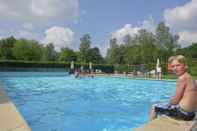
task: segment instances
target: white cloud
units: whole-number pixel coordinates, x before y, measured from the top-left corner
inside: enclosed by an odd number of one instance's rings
[[[178,42],[180,43],[182,47],[185,47],[190,45],[195,42],[197,42],[197,31],[192,32],[184,31],[183,32],[179,32],[178,34],[180,37]]]
[[[117,40],[118,45],[119,44],[123,44],[124,38],[127,35],[131,35],[129,36],[134,37],[137,33],[138,35],[138,31],[141,29],[145,29],[149,31],[154,32],[156,27],[156,23],[155,25],[154,20],[151,15],[147,20],[144,20],[140,26],[133,26],[130,24],[126,24],[123,28],[116,30],[118,31],[113,32],[111,37],[114,38],[118,39]]]
[[[60,51],[60,49],[66,47],[70,47],[73,41],[74,32],[70,29],[68,28],[58,27],[54,26],[56,27],[51,27],[51,28],[45,31],[46,36],[42,42],[45,44],[52,43],[54,44],[55,48],[55,50]]]
[[[130,35],[132,37],[138,33],[138,31],[142,28],[138,27],[133,27],[129,24],[126,24],[124,27],[116,31],[112,34],[112,38],[116,38],[117,39],[117,43],[119,44],[123,44],[123,40],[126,35]]]
[[[32,23],[25,23],[24,22],[23,27],[28,30],[33,30],[34,28]]]
[[[20,30],[19,32],[18,30],[16,37],[18,38],[22,38],[29,39],[38,40],[39,36],[39,34],[29,31],[25,30]]]
[[[197,0],[193,0],[188,3],[182,6],[179,6],[175,8],[171,9],[166,9],[164,13],[164,18],[166,23],[171,27],[175,28],[177,30],[196,30],[197,28],[197,24],[196,26],[197,20]]]
[[[197,0],[191,0],[191,1],[182,6],[179,6],[172,9],[166,9],[164,12],[164,19],[167,25],[176,32],[180,36],[179,40],[179,44],[183,47],[190,45],[193,42],[197,42],[197,6]]]
[[[62,28],[57,26],[66,26],[72,22],[77,18],[79,17],[79,0],[0,0],[0,20],[2,23],[0,26],[1,30],[0,35],[3,36],[8,36],[12,35],[18,38],[34,39],[41,42],[45,41],[46,43],[51,42],[55,43],[55,48],[58,50],[62,47],[68,46],[72,41],[73,33],[69,28]],[[45,31],[46,36],[44,39],[44,32]],[[49,29],[48,30],[49,27],[53,27]]]
[[[145,29],[154,33],[156,28],[156,25],[152,16],[150,15],[148,19],[143,21],[142,24],[141,28]]]
[[[1,0],[0,3],[0,20],[3,21],[9,22],[13,21],[14,22],[18,22],[22,24],[25,22],[31,22],[34,24],[38,24],[38,25],[42,24],[45,25],[53,23],[59,21],[67,22],[78,16],[79,8],[79,4],[78,0],[13,0]]]

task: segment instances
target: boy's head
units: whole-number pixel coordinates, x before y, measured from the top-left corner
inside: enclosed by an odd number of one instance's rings
[[[173,70],[173,73],[174,71],[176,75],[180,76],[186,72],[188,67],[186,61],[185,57],[182,55],[176,55],[178,56],[174,56],[170,57],[168,61],[170,65],[172,70]]]

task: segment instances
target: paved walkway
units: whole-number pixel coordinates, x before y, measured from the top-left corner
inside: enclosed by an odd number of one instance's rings
[[[1,86],[0,84],[0,131],[31,131],[31,130],[27,124],[26,122],[18,111],[15,106],[10,100]]]

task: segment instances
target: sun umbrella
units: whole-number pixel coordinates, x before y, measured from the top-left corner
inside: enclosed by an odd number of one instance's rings
[[[160,67],[160,62],[159,58],[157,58],[157,62],[156,67]]]
[[[92,62],[89,62],[89,69],[92,70]]]
[[[71,61],[71,63],[70,68],[73,69],[74,69],[74,61]]]

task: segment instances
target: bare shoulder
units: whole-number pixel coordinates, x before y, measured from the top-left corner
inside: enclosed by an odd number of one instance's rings
[[[191,75],[187,73],[184,74],[178,78],[177,85],[178,88],[185,88],[189,86],[192,86],[192,80],[193,82]]]
[[[180,83],[187,83],[187,81],[192,79],[190,75],[187,73],[183,74],[183,75],[179,77],[177,82]]]
[[[181,82],[185,83],[186,86],[190,88],[197,88],[197,86],[195,80],[194,81],[191,75],[187,73],[188,74],[186,74],[181,78],[180,79]]]
[[[188,73],[186,73],[184,74],[178,78],[178,81],[191,81],[192,79],[191,75]]]

